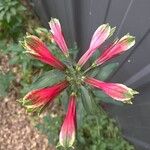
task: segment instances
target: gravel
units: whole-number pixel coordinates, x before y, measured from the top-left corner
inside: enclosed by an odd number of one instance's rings
[[[2,101],[0,101],[0,150],[54,150],[54,148],[52,148],[48,145],[48,141],[45,136],[38,132],[34,126],[32,125],[28,115],[24,109],[22,108],[21,107],[19,103],[14,100],[10,100],[7,98],[6,98]]]
[[[0,150],[56,150],[56,149],[49,145],[48,142],[47,138],[43,135],[35,128],[33,123],[31,121],[31,117],[26,113],[25,109],[21,107],[21,106],[16,100],[17,94],[19,89],[17,87],[13,86],[14,87],[9,90],[7,97],[3,98],[0,97]],[[17,69],[16,68],[9,65],[8,61],[9,59],[7,55],[2,55],[0,52],[0,72],[4,73],[4,74],[10,71],[10,70],[14,72],[19,77],[16,77],[16,83],[20,81],[20,74],[13,70]]]

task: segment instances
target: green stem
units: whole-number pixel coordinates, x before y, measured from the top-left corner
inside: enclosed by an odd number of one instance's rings
[[[98,66],[94,63],[92,65],[83,72],[83,75],[90,71],[96,67]]]
[[[96,120],[98,132],[98,134],[99,138],[101,134],[100,133],[99,122],[99,120],[96,115]]]

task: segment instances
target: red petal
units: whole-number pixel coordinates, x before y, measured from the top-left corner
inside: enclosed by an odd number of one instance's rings
[[[70,100],[68,106],[68,110],[62,126],[61,129],[59,139],[60,145],[64,147],[71,147],[73,145],[75,138],[76,122],[76,98],[74,94],[70,96]]]
[[[99,48],[104,41],[109,37],[110,31],[110,26],[108,24],[104,24],[100,26],[94,33],[92,37],[91,42],[89,48],[85,53],[80,59],[77,64],[78,64],[78,66],[82,67],[86,62],[93,54],[97,49],[98,48]]]
[[[33,106],[34,108],[34,106],[37,107],[44,105],[46,105],[46,104],[51,102],[54,98],[68,86],[68,82],[66,81],[62,81],[64,82],[61,82],[52,86],[46,88],[42,88],[40,89],[34,90],[28,93],[23,99],[30,100]]]
[[[28,51],[27,52],[37,59],[41,60],[41,61],[50,65],[58,69],[59,69],[63,70],[65,67],[65,65],[60,61],[51,53],[47,47],[38,37],[31,35],[30,35],[26,37],[24,42],[23,43],[24,48]]]
[[[116,100],[125,102],[131,100],[129,99],[133,98],[134,93],[135,94],[137,94],[139,93],[135,91],[122,84],[116,83],[108,83],[95,79],[91,77],[86,77],[84,81],[89,84],[97,88],[102,90],[103,91],[108,95],[114,99]]]
[[[52,18],[50,22],[49,23],[51,29],[51,33],[52,31],[54,41],[58,44],[59,48],[61,49],[64,54],[64,55],[68,56],[68,54],[69,54],[67,45],[64,39],[64,38],[61,27],[59,20],[55,18]]]

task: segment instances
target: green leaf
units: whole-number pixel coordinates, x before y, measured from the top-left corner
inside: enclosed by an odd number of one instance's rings
[[[88,73],[88,74],[90,77],[94,77],[98,75],[97,74],[100,72],[100,68],[98,67],[95,68]]]
[[[17,56],[12,57],[9,61],[9,64],[12,65],[17,64],[19,59],[19,57]]]
[[[89,92],[84,86],[81,86],[81,95],[82,103],[84,108],[88,114],[95,114],[97,109],[96,106],[96,104],[95,103],[93,98],[92,100]]]
[[[4,8],[3,6],[0,6],[0,14],[1,12]]]
[[[16,15],[16,10],[13,6],[10,10],[13,15]]]
[[[98,72],[97,78],[103,81],[107,79],[115,70],[118,66],[120,64],[118,63],[111,63],[107,65],[100,69],[99,74]]]
[[[48,115],[47,115],[43,117],[43,120],[47,126],[49,126],[51,122],[51,117]]]
[[[62,105],[64,108],[65,112],[67,112],[68,105],[69,97],[67,91],[68,90],[64,90],[61,95],[61,98],[60,98]]]
[[[28,90],[29,91],[34,89],[43,88],[49,86],[50,86],[61,81],[62,80],[64,80],[65,76],[61,71],[55,70],[50,70],[50,71],[43,73],[40,77],[39,76],[33,84],[32,83]]]
[[[86,113],[82,103],[81,97],[78,97],[77,100],[78,100],[77,103],[77,117],[78,127],[77,125],[78,129],[80,129],[80,128],[83,124],[84,117]]]
[[[20,5],[17,9],[17,11],[25,11],[26,9],[24,6]]]
[[[75,42],[72,47],[74,48],[69,49],[69,52],[73,59],[75,60],[79,51],[78,47],[77,49],[77,44]]]
[[[94,90],[93,92],[96,97],[97,100],[107,103],[118,105],[123,106],[123,103],[115,100],[110,97],[103,92],[99,90]]]
[[[4,14],[5,16],[5,11],[1,11],[3,12],[0,12],[0,20],[3,20]]]
[[[93,55],[90,60],[91,64],[96,60],[98,56],[100,56],[101,53],[100,50],[97,49],[95,53]]]
[[[9,24],[11,18],[11,14],[9,13],[6,14],[6,19]]]
[[[10,82],[14,79],[12,74],[11,73],[5,74],[5,75],[0,73],[0,96],[4,97],[4,95],[5,97],[7,93],[9,88]]]
[[[3,49],[1,50],[6,49],[6,41],[3,40],[3,42],[1,39],[0,44],[0,50]]]
[[[36,68],[41,68],[45,66],[43,65],[46,65],[41,62],[30,57],[27,58],[29,59],[28,66],[29,64],[35,67]],[[26,58],[26,57],[22,59],[24,59],[23,62]],[[49,67],[49,66],[48,65],[48,67]]]
[[[9,12],[8,11],[10,7],[6,5],[5,8],[5,12]]]
[[[18,4],[18,2],[16,1],[12,1],[11,4],[11,6],[14,6]]]

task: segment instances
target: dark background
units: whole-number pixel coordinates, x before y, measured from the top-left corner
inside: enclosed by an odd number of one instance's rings
[[[116,72],[111,76],[110,80],[114,82],[119,82],[136,89],[141,93],[136,97],[133,105],[119,106],[112,106],[109,110],[110,114],[117,120],[119,125],[123,130],[124,137],[128,139],[131,143],[135,144],[137,150],[150,150],[150,91],[150,33],[150,0],[32,0],[31,3],[35,11],[39,17],[43,25],[48,28],[48,22],[51,17],[55,17],[59,19],[62,25],[66,40],[68,41],[68,45],[72,46],[75,40],[76,41],[80,50],[81,54],[87,49],[89,45],[90,39],[93,33],[98,26],[106,22],[110,23],[112,26],[116,26],[118,30],[117,29],[116,33],[114,37],[120,37],[129,32],[132,35],[136,36],[136,45],[131,49],[127,52],[118,58],[112,61],[121,63]]]

